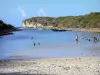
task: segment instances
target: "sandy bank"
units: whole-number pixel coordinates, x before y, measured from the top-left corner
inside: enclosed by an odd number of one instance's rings
[[[88,29],[84,28],[66,28],[66,30],[78,31],[89,32],[100,32],[100,28],[86,28]]]
[[[9,75],[21,75],[19,74],[24,75],[26,74],[31,75],[100,75],[100,58],[98,57],[89,57],[87,58],[60,58],[54,59],[56,58],[52,59],[43,59],[27,60],[1,60],[0,63],[0,74]]]

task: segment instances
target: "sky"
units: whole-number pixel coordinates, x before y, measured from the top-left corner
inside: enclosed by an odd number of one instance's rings
[[[17,27],[21,27],[22,25],[22,20],[33,17],[38,16],[48,16],[52,17],[67,16],[71,15],[73,16],[78,15],[82,15],[87,14],[91,12],[100,12],[100,0],[0,0],[0,19],[7,23],[11,24]]]

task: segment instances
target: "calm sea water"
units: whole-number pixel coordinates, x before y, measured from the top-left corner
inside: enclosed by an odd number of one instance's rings
[[[26,30],[15,32],[14,31],[14,35],[2,36],[4,37],[0,38],[0,59],[26,59],[30,58],[28,59],[35,58],[56,58],[60,57],[58,58],[67,57],[79,57],[96,56],[100,56],[100,42],[95,43],[92,41],[89,42],[88,40],[81,40],[81,38],[77,44],[75,40],[75,36],[77,33],[79,37],[92,37],[96,36],[96,37],[100,38],[100,33],[96,33],[82,32],[75,32],[71,31],[61,32],[54,32],[50,30],[40,30],[26,29]],[[34,43],[36,43],[36,45],[34,48]],[[33,39],[30,38],[33,37]],[[40,45],[37,44],[40,43]]]

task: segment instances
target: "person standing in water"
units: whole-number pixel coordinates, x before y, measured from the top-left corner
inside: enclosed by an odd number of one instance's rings
[[[76,35],[75,37],[77,48],[78,46],[78,35]]]
[[[78,42],[78,35],[76,35],[75,38],[76,42]]]

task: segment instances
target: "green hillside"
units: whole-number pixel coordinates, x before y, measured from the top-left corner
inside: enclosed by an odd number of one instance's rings
[[[59,27],[74,28],[99,28],[100,26],[100,12],[92,12],[89,14],[78,16],[70,16],[56,17],[58,18],[52,17],[33,17],[25,20],[22,22],[28,21],[30,23],[35,22],[36,23],[40,23],[45,26],[52,25],[55,27]]]

